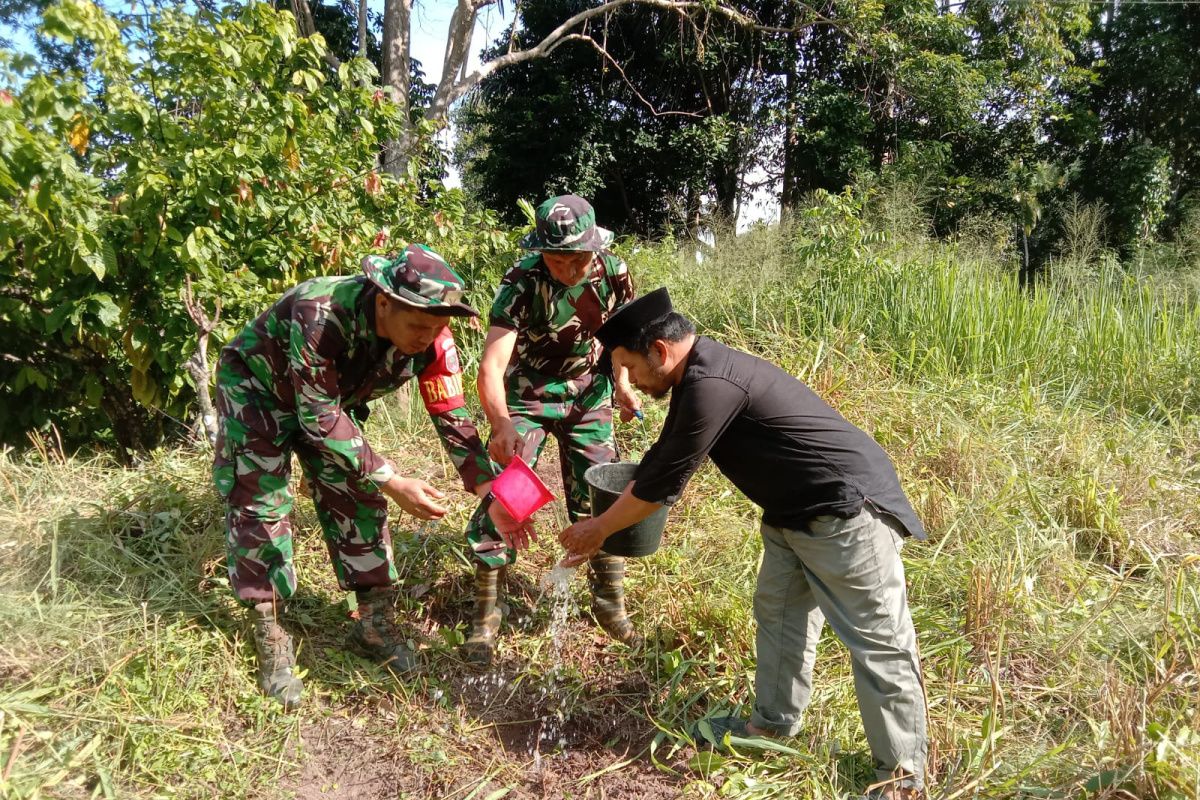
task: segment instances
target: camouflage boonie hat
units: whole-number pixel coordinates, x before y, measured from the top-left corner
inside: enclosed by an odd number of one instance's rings
[[[548,199],[535,210],[535,231],[522,238],[521,247],[528,250],[551,251],[600,251],[613,241],[613,233],[596,224],[594,209],[588,201],[576,195],[567,194]]]
[[[391,298],[404,304],[433,314],[478,317],[480,313],[462,300],[465,288],[463,280],[452,270],[444,258],[425,245],[411,244],[393,260],[383,256],[366,256],[360,265],[367,278]]]

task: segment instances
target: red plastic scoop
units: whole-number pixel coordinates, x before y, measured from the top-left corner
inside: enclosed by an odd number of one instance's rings
[[[509,464],[493,482],[491,489],[497,500],[514,520],[519,523],[526,521],[533,513],[552,500],[554,496],[535,472],[518,456],[514,456]]]

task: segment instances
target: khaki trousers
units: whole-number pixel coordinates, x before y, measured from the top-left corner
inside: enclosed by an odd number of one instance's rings
[[[763,524],[764,553],[754,600],[757,634],[756,704],[752,724],[781,735],[797,734],[811,693],[813,667],[818,641],[826,622],[851,653],[857,701],[879,780],[922,788],[927,748],[925,700],[915,632],[907,602],[904,569],[899,553],[904,540],[888,521],[867,506],[854,519],[820,516],[810,522],[807,530],[782,529]]]

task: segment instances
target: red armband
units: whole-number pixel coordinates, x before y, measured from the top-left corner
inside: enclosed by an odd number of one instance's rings
[[[418,376],[419,388],[427,411],[431,414],[439,414],[465,406],[465,400],[463,392],[462,371],[456,346],[451,330],[448,325],[437,337],[431,346],[433,357],[429,363]]]

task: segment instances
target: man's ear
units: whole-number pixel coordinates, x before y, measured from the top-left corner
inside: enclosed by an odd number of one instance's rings
[[[389,319],[393,316],[393,312],[396,304],[393,303],[390,298],[381,293],[376,295],[376,315],[377,319]]]
[[[657,339],[651,343],[651,352],[654,353],[660,365],[666,365],[667,359],[670,349],[668,344],[665,340]]]

